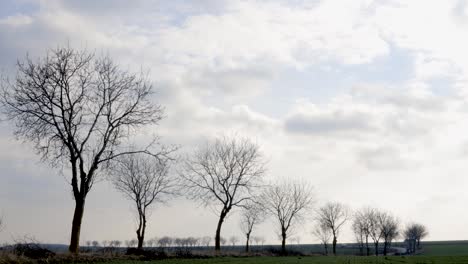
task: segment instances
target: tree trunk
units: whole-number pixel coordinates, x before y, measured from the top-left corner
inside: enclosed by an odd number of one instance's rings
[[[245,250],[247,254],[249,251],[249,244],[250,234],[249,232],[246,236],[246,247]]]
[[[142,216],[141,214],[139,218],[140,220],[139,227],[136,232],[137,233],[138,245],[137,247],[140,251],[143,247],[144,239],[145,235],[146,223],[146,218],[144,214]]]
[[[336,255],[336,251],[337,239],[335,235],[334,234],[333,241],[333,254]]]
[[[224,221],[225,215],[226,217],[227,212],[224,211],[224,208],[222,212],[221,212],[217,227],[215,237],[215,249],[216,251],[220,251],[221,248],[220,239],[221,228]]]
[[[366,253],[368,257],[370,254],[370,250],[368,241],[368,237],[366,237]]]
[[[79,249],[79,245],[81,226],[83,216],[84,212],[85,200],[84,198],[76,198],[75,196],[75,209],[73,218],[72,223],[71,239],[70,240],[69,252],[76,254],[78,253]]]
[[[387,243],[385,240],[384,244],[383,255],[386,256],[387,254],[388,241]]]
[[[375,244],[375,255],[378,256],[378,243],[379,245],[378,241],[373,243]]]
[[[286,255],[286,231],[283,227],[282,232],[282,245],[281,249],[282,255]]]
[[[328,255],[328,247],[327,243],[324,243],[325,253],[325,255]]]

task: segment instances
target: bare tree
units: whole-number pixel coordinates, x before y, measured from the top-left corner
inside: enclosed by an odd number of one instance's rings
[[[410,251],[414,253],[418,247],[419,249],[420,247],[420,241],[428,235],[428,233],[427,229],[424,225],[416,223],[410,223],[405,229],[403,234],[405,238],[410,245]]]
[[[384,245],[383,254],[387,256],[388,249],[390,246],[392,241],[398,237],[399,233],[399,223],[398,219],[390,214],[385,212],[381,212],[378,216],[380,231],[384,240]]]
[[[282,253],[286,255],[286,240],[293,225],[302,219],[302,218],[309,210],[312,206],[314,201],[312,189],[307,184],[300,182],[290,182],[284,181],[272,186],[268,187],[262,196],[262,203],[265,207],[265,208],[269,213],[277,218],[279,226],[279,232],[282,242]]]
[[[201,238],[201,242],[203,246],[209,247],[211,242],[211,239],[213,239],[209,236],[205,236]]]
[[[219,217],[215,237],[215,250],[220,250],[220,241],[222,224],[230,211],[235,207],[243,206],[247,202],[253,198],[256,187],[259,187],[265,171],[263,157],[257,145],[249,140],[245,139],[225,138],[217,139],[212,143],[208,143],[205,147],[201,148],[185,161],[182,172],[180,174],[184,180],[189,196],[200,201],[206,205],[216,204],[220,206]]]
[[[224,246],[227,242],[227,241],[224,237],[220,237],[220,244]]]
[[[52,50],[44,58],[34,61],[28,57],[17,64],[18,72],[15,81],[6,80],[2,82],[2,90],[0,99],[3,110],[7,117],[14,122],[16,128],[15,133],[17,137],[33,143],[35,149],[42,157],[53,165],[61,164],[70,169],[70,182],[75,203],[69,250],[74,253],[78,252],[80,233],[86,198],[93,185],[100,168],[107,166],[109,161],[121,156],[136,152],[150,154],[156,157],[165,156],[166,150],[155,153],[149,151],[157,142],[156,138],[145,148],[129,152],[123,146],[124,141],[141,128],[148,125],[156,124],[163,118],[163,108],[151,102],[152,87],[144,75],[136,75],[122,70],[108,57],[98,57],[85,51],[77,51],[67,47]]]
[[[332,246],[333,254],[336,255],[336,251],[337,239],[339,235],[341,229],[348,219],[349,211],[347,207],[339,203],[335,202],[329,202],[317,210],[317,221],[322,225],[330,229],[333,237]]]
[[[318,223],[312,232],[312,235],[319,240],[324,247],[324,251],[325,255],[328,255],[328,245],[330,242],[332,236],[332,232],[331,231],[328,227]]]
[[[229,242],[232,244],[233,248],[237,243],[238,241],[239,243],[239,238],[236,236],[232,236],[229,238]]]
[[[99,246],[99,242],[95,240],[91,242],[93,243],[92,244],[94,248],[100,247]]]
[[[161,202],[165,202],[168,196],[175,194],[175,182],[168,172],[169,166],[169,160],[142,154],[133,154],[116,158],[113,162],[109,169],[114,186],[130,200],[134,203],[137,215],[137,228],[136,232],[138,243],[137,249],[141,249],[145,240],[145,233],[147,225],[147,219],[151,208],[156,203]]]
[[[264,220],[265,212],[263,207],[260,203],[252,201],[247,204],[244,208],[241,216],[240,227],[241,230],[246,237],[246,249],[245,247],[246,252],[249,252],[250,237],[252,233],[254,227],[260,223]]]
[[[364,213],[365,216],[368,221],[368,231],[369,235],[373,241],[374,245],[375,255],[378,256],[379,252],[379,243],[382,237],[382,234],[379,222],[379,217],[380,213],[377,209],[373,208],[367,208]]]
[[[364,255],[364,247],[366,250],[366,255],[368,256],[370,255],[369,238],[369,229],[370,227],[369,220],[367,216],[367,209],[365,208],[355,212],[352,225],[353,231],[356,237],[356,239],[360,245],[361,254]]]
[[[173,241],[173,239],[171,237],[165,236],[161,238],[157,242],[159,246],[164,248],[169,246],[172,245]]]

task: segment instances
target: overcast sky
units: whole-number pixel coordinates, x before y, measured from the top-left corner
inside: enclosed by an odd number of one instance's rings
[[[15,74],[15,61],[29,53],[33,58],[44,55],[47,49],[63,45],[109,54],[125,68],[148,70],[157,92],[156,100],[166,108],[167,118],[154,130],[167,142],[182,146],[180,153],[190,152],[196,145],[223,133],[241,133],[258,142],[269,161],[267,178],[298,178],[309,182],[315,187],[317,206],[327,201],[343,202],[353,208],[372,206],[387,210],[398,216],[402,223],[417,221],[427,225],[430,231],[429,240],[468,239],[468,212],[466,208],[468,201],[468,69],[468,1],[342,0],[202,1],[117,1],[3,0],[0,4],[0,71],[9,75]],[[29,235],[43,242],[68,243],[74,203],[67,180],[59,171],[41,163],[29,144],[15,141],[10,123],[0,122],[0,209],[6,221],[6,228],[0,235],[0,242]],[[134,219],[130,211],[132,205],[103,180],[95,185],[87,199],[81,240],[124,240],[134,238]],[[148,236],[195,236],[214,235],[217,215],[193,202],[180,198],[164,206],[156,207],[149,222]],[[222,236],[241,235],[235,212],[227,221]],[[279,243],[271,222],[266,222],[255,235],[265,236],[270,243]],[[315,242],[310,233],[312,222],[307,221],[298,233],[302,243]],[[353,241],[352,233],[346,229],[342,241]]]

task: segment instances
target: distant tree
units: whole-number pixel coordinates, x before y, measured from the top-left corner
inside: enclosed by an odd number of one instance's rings
[[[134,247],[138,244],[138,241],[135,239],[133,239],[129,241],[129,246],[133,248]]]
[[[130,200],[133,201],[138,217],[138,221],[136,233],[138,241],[138,249],[142,248],[145,241],[145,234],[147,226],[147,219],[151,208],[156,203],[165,202],[167,198],[175,193],[175,181],[168,172],[169,168],[169,159],[157,158],[143,154],[134,154],[120,157],[115,160],[109,170],[114,186]]]
[[[188,195],[192,198],[199,200],[205,205],[218,204],[221,208],[219,212],[219,218],[215,235],[215,250],[220,250],[221,241],[220,241],[222,225],[226,217],[233,208],[242,206],[254,197],[255,189],[260,186],[265,170],[263,157],[258,146],[254,143],[247,139],[231,138],[224,137],[197,150],[191,157],[187,158],[180,174],[184,180]]]
[[[259,240],[262,246],[264,246],[264,245],[266,241],[265,237],[261,236],[260,235]]]
[[[336,251],[337,239],[341,230],[343,226],[349,218],[349,211],[347,207],[342,204],[335,202],[329,202],[317,210],[317,221],[323,226],[328,227],[331,231],[333,237],[332,246],[333,254],[336,255]]]
[[[236,236],[232,236],[229,238],[229,242],[232,244],[233,248],[235,246],[238,241],[239,243],[239,238]]]
[[[165,236],[163,237],[158,240],[158,244],[159,246],[164,248],[172,245],[173,241],[173,239],[171,237]]]
[[[328,244],[329,244],[332,237],[332,234],[331,229],[326,226],[322,225],[321,223],[317,223],[315,227],[312,232],[313,236],[319,240],[324,247],[324,251],[325,255],[328,255]]]
[[[252,239],[255,243],[257,247],[260,243],[261,241],[261,238],[258,236],[253,236]]]
[[[384,247],[383,254],[387,256],[388,250],[390,246],[392,241],[398,237],[399,233],[399,222],[397,218],[388,213],[382,212],[378,215],[378,218],[380,230],[380,231],[384,240]]]
[[[118,240],[114,240],[113,243],[115,247],[120,247],[122,243],[122,242]]]
[[[101,243],[104,248],[105,248],[109,245],[109,241],[107,240],[103,240],[102,243]]]
[[[209,247],[210,245],[211,239],[213,239],[209,236],[205,236],[201,238],[201,242],[203,246]]]
[[[68,47],[61,47],[48,51],[45,57],[34,61],[28,57],[23,61],[19,61],[17,65],[18,72],[14,81],[5,80],[1,84],[0,102],[7,117],[14,122],[16,136],[21,139],[32,142],[36,151],[54,166],[70,169],[70,183],[75,204],[69,249],[71,253],[78,253],[79,247],[80,233],[86,198],[93,185],[100,168],[105,168],[114,158],[130,154],[122,145],[131,136],[143,127],[156,124],[163,118],[163,109],[151,99],[152,87],[145,76],[131,73],[122,69],[108,57],[99,57],[85,51],[78,51]],[[165,155],[165,150],[155,153],[149,150],[157,143],[156,139],[146,147],[131,152],[146,153],[157,157]]]
[[[91,242],[93,243],[92,244],[94,248],[100,247],[99,246],[99,242],[95,240]]]
[[[269,213],[277,218],[279,226],[279,232],[282,242],[282,254],[286,254],[286,240],[289,234],[288,231],[306,214],[307,214],[313,203],[313,196],[312,189],[306,184],[299,182],[284,181],[272,186],[268,187],[262,196],[262,203],[267,211]]]
[[[240,224],[240,228],[243,233],[246,237],[246,249],[245,247],[246,252],[249,252],[249,247],[250,237],[254,227],[263,221],[265,216],[265,212],[264,208],[261,204],[257,202],[251,201],[244,206],[241,217]]]
[[[368,225],[369,235],[373,241],[374,245],[375,255],[378,256],[379,252],[379,243],[382,238],[382,232],[380,226],[379,219],[380,211],[374,208],[367,208],[364,215],[368,221]]]
[[[227,241],[224,237],[220,237],[220,244],[224,246],[227,242]]]
[[[420,248],[420,241],[428,235],[428,233],[427,228],[423,225],[416,223],[410,223],[405,229],[403,233],[404,236],[408,243],[410,243],[410,248],[411,252],[415,252],[416,248]]]
[[[369,220],[367,216],[368,211],[367,207],[356,212],[355,213],[353,217],[353,221],[352,226],[356,239],[360,244],[361,254],[364,255],[364,247],[366,250],[366,255],[369,256],[370,254],[369,239],[370,225]]]
[[[87,248],[88,246],[89,248],[92,244],[92,241],[88,241],[90,240],[86,241]]]

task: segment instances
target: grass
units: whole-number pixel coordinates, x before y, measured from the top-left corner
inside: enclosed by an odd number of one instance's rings
[[[423,243],[423,250],[420,254],[427,256],[468,256],[468,241],[442,241],[440,242],[427,242]]]
[[[347,257],[343,256],[335,257],[318,257],[311,256],[313,257],[223,257],[204,259],[175,259],[146,262],[144,263],[161,264],[407,264],[405,263],[412,264],[457,264],[468,263],[468,256],[452,256],[448,257],[438,256],[410,256],[376,257]],[[137,261],[121,261],[117,262],[112,262],[112,264],[125,264],[142,263]]]

